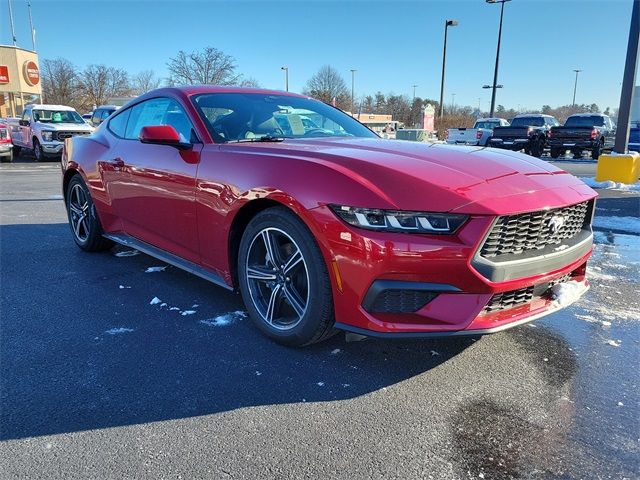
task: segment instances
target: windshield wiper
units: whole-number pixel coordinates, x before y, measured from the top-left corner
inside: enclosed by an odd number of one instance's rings
[[[281,136],[274,136],[269,134],[258,137],[252,138],[247,138],[230,141],[226,143],[235,143],[258,142],[281,142],[285,140],[285,137]]]

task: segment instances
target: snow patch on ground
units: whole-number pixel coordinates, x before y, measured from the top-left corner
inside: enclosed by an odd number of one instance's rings
[[[614,347],[618,347],[621,345],[621,341],[618,340],[618,341],[611,339],[610,339],[606,341],[607,344]]]
[[[159,304],[162,302],[158,297],[155,297],[150,301],[150,305],[154,305]]]
[[[164,271],[167,267],[168,266],[155,266],[153,267],[148,267],[145,271],[145,273],[149,273],[158,272]]]
[[[247,317],[246,313],[242,311],[234,311],[236,312],[231,312],[209,319],[199,321],[201,323],[208,326],[217,327],[227,326],[232,324],[239,320]]]
[[[133,287],[129,286],[119,285],[119,289],[130,289]]]
[[[640,181],[633,184],[628,184],[610,181],[605,181],[599,182],[594,179],[596,178],[584,178],[584,177],[580,179],[586,184],[592,188],[603,189],[610,189],[632,191],[640,191]]]
[[[194,310],[186,310],[181,312],[181,315],[184,316],[195,314],[197,312]]]
[[[115,335],[125,333],[133,332],[135,330],[134,329],[123,327],[119,327],[117,328],[113,328],[109,330],[108,330],[104,333],[111,335]]]
[[[115,253],[115,256],[118,257],[130,257],[138,255],[140,252],[136,250],[128,250],[126,251],[122,251]]]
[[[601,268],[597,267],[587,266],[587,279],[594,279],[607,281],[611,281],[616,280],[616,277],[611,275],[607,274],[601,272]]]
[[[331,351],[331,355],[336,355],[340,353],[341,351],[341,349],[337,348]]]
[[[631,233],[640,234],[640,218],[636,217],[626,216],[621,217],[615,216],[598,216],[596,215],[593,222],[593,226],[597,228],[619,230]]]
[[[564,307],[573,303],[580,298],[583,293],[585,288],[583,284],[575,281],[570,281],[558,284],[557,284],[552,287],[552,292],[554,303],[558,306]]]

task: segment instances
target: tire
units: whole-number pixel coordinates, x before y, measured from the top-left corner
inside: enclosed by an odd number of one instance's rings
[[[42,148],[38,140],[34,138],[33,143],[33,151],[35,159],[36,162],[40,162],[44,160],[44,154],[42,150]]]
[[[564,152],[560,149],[556,147],[557,148],[552,147],[550,150],[550,154],[551,158],[556,159],[560,157]]]
[[[17,146],[13,146],[13,155],[15,156],[19,156],[21,151],[21,147]]]
[[[577,149],[574,149],[573,151],[572,149],[573,159],[581,159],[582,157],[582,150]]]
[[[544,140],[539,137],[532,140],[530,148],[530,155],[539,158],[541,157],[544,151]]]
[[[241,239],[237,267],[240,290],[247,309],[256,327],[268,337],[280,344],[299,347],[318,342],[334,334],[334,314],[331,285],[325,262],[315,239],[304,223],[292,212],[284,207],[274,207],[259,212],[248,224]]]
[[[601,154],[602,153],[603,143],[601,139],[596,146],[592,149],[591,155],[592,159],[597,160]]]
[[[102,236],[102,229],[92,200],[88,190],[80,175],[74,175],[68,183],[65,199],[65,204],[67,211],[69,223],[74,240],[78,247],[85,251],[92,252],[107,250],[113,246],[113,242],[107,239]]]
[[[14,155],[13,150],[10,150],[8,156],[3,156],[1,157],[1,161],[4,163],[12,163]]]

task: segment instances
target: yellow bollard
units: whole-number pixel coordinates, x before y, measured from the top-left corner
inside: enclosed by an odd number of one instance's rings
[[[629,184],[637,182],[640,176],[640,153],[631,151],[625,154],[612,153],[608,154],[601,154],[597,164],[596,181],[611,181]]]

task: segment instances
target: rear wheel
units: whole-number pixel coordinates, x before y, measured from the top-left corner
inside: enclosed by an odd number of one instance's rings
[[[573,158],[576,159],[581,159],[582,157],[582,150],[578,149],[574,149],[572,150]]]
[[[9,153],[10,154],[6,156],[2,156],[1,159],[2,162],[6,162],[10,163],[13,161],[13,157],[14,155],[13,150],[10,150]]]
[[[238,258],[238,271],[239,283],[244,302],[256,326],[267,336],[279,343],[292,346],[303,346],[323,340],[332,334],[334,321],[331,286],[325,262],[314,238],[302,221],[285,207],[275,207],[262,211],[251,220],[242,237]]]
[[[93,202],[86,186],[80,175],[75,175],[69,182],[66,195],[66,204],[69,222],[75,243],[83,250],[88,251],[101,251],[109,249],[113,246],[113,242],[107,239],[102,236],[102,229],[98,220]]]
[[[13,146],[13,156],[19,156],[21,151],[21,147],[17,146]]]
[[[601,139],[593,149],[591,153],[592,159],[597,160],[601,154],[602,152],[603,144]]]
[[[530,155],[539,158],[541,157],[544,151],[544,141],[539,137],[531,141],[530,151]]]

